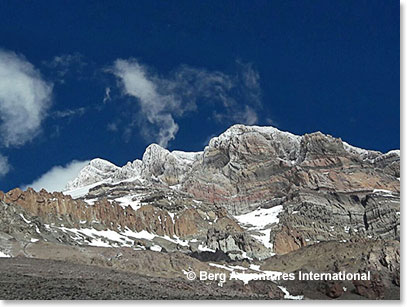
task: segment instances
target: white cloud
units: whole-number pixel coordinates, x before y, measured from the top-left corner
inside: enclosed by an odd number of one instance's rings
[[[8,163],[8,158],[0,154],[0,177],[5,175],[9,172],[10,168],[9,161]]]
[[[59,191],[63,191],[67,183],[75,178],[79,173],[81,169],[87,165],[91,161],[80,161],[74,160],[64,166],[54,166],[48,171],[33,182],[23,187],[24,190],[29,187],[32,187],[34,190],[39,191],[43,188],[50,192]]]
[[[151,139],[166,147],[175,136],[179,128],[175,118],[183,116],[186,112],[199,110],[200,103],[215,104],[222,109],[222,118],[232,122],[241,122],[249,124],[257,123],[257,115],[254,107],[261,107],[260,98],[259,76],[257,72],[253,69],[251,65],[239,63],[240,72],[235,75],[228,75],[221,72],[182,66],[166,77],[160,76],[151,72],[146,66],[133,59],[126,60],[118,59],[109,71],[119,78],[123,94],[137,98],[140,108],[141,120],[131,121],[130,125],[125,129],[126,135],[130,135],[135,122],[140,126],[141,132],[147,139]],[[241,95],[245,101],[243,107],[236,101]],[[239,111],[239,107],[244,110]]]
[[[11,52],[0,50],[0,134],[1,138],[0,141],[5,147],[14,146],[19,146],[33,139],[39,133],[42,122],[47,115],[47,111],[51,104],[52,84],[45,82],[37,69],[23,57]]]
[[[153,132],[153,137],[158,141],[160,145],[166,147],[169,141],[173,139],[178,129],[178,126],[175,122],[171,114],[172,110],[177,107],[177,102],[170,96],[163,95],[159,93],[158,86],[153,78],[148,75],[144,67],[139,64],[134,60],[127,61],[125,60],[117,60],[114,64],[113,73],[120,78],[123,86],[124,93],[137,98],[140,102],[141,112],[146,119],[148,123],[155,127],[159,127],[158,132]]]

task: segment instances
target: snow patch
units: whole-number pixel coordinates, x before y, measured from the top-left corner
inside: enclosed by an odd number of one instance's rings
[[[74,199],[76,199],[84,196],[89,193],[89,190],[94,187],[95,187],[104,183],[106,183],[106,181],[102,181],[88,185],[70,189],[66,190],[62,192],[65,195],[69,195]]]
[[[271,232],[271,230],[270,229],[267,229],[259,231],[262,235],[252,235],[252,236],[260,241],[266,248],[273,249],[273,243],[270,242]]]
[[[10,258],[11,256],[1,251],[0,252],[0,258]]]
[[[30,224],[31,222],[32,221],[27,220],[21,212],[20,214],[19,214],[22,219],[23,219],[25,223]]]
[[[390,195],[394,194],[394,192],[389,190],[381,189],[375,189],[374,188],[373,193],[382,194],[390,194]]]
[[[128,206],[129,206],[134,210],[136,211],[142,206],[140,200],[141,202],[142,196],[145,194],[139,194],[137,195],[128,195],[118,198],[114,199],[115,201],[119,203],[119,205],[125,208]]]
[[[267,225],[275,223],[279,223],[279,219],[278,217],[279,213],[283,210],[283,205],[279,205],[274,207],[265,209],[266,208],[259,208],[253,211],[246,214],[240,215],[235,217],[240,223],[248,227],[251,225],[258,229],[262,229]]]
[[[263,244],[267,248],[273,250],[273,245],[270,241],[270,229],[267,227],[272,224],[278,224],[279,220],[278,216],[283,210],[283,205],[279,205],[271,208],[258,208],[258,209],[243,215],[235,216],[235,217],[241,225],[243,227],[250,231],[255,231],[261,234],[257,235],[251,235]]]
[[[294,296],[290,294],[286,288],[282,286],[278,286],[284,293],[285,294],[284,297],[285,299],[294,300],[301,300],[303,299],[303,295]]]
[[[150,250],[154,251],[161,252],[162,248],[161,247],[157,245],[154,245],[150,247]]]
[[[206,246],[204,246],[201,244],[199,244],[198,249],[200,251],[207,251],[215,253],[216,252],[215,250],[210,248]]]

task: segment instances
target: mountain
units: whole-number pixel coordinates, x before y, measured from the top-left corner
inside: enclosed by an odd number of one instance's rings
[[[250,272],[251,276],[268,274],[272,271],[295,272],[302,269],[324,271],[316,255],[321,252],[332,255],[323,259],[327,270],[336,271],[341,268],[374,272],[378,282],[364,285],[347,282],[343,287],[353,290],[340,294],[341,298],[385,298],[388,292],[392,299],[399,294],[400,188],[400,150],[395,150],[385,153],[357,148],[337,138],[318,132],[299,136],[270,127],[235,125],[217,137],[212,138],[202,152],[169,151],[156,144],[148,146],[141,160],[135,160],[121,167],[100,158],[95,159],[82,169],[76,178],[67,184],[66,191],[50,193],[44,190],[37,192],[30,188],[24,191],[17,188],[6,193],[0,192],[0,253],[14,257],[21,255],[31,258],[50,259],[114,268],[162,278],[184,278],[184,270],[189,268],[238,274]],[[270,298],[293,298],[312,297],[312,291],[297,283],[273,283]],[[251,289],[250,295],[260,295],[253,279],[245,286]],[[169,264],[156,271],[153,260]],[[332,297],[327,290],[321,297]],[[358,269],[353,264],[358,259]]]

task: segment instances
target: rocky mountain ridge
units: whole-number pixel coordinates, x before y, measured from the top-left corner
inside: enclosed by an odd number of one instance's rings
[[[264,145],[265,152],[274,151],[277,160],[294,165],[300,165],[306,158],[307,146],[312,146],[308,140],[319,137],[320,141],[337,142],[337,148],[351,155],[359,157],[362,161],[369,161],[374,164],[392,157],[399,158],[400,150],[393,150],[383,154],[377,151],[361,149],[350,145],[344,141],[327,136],[319,132],[309,135],[299,136],[286,132],[281,131],[273,127],[266,127],[234,125],[218,137],[213,137],[203,151],[197,152],[169,151],[156,144],[152,144],[146,148],[141,161],[137,159],[120,168],[109,161],[98,158],[92,160],[89,165],[82,169],[77,178],[67,184],[66,190],[84,187],[101,181],[108,180],[112,183],[135,178],[149,178],[158,179],[162,182],[171,185],[171,181],[162,174],[169,174],[174,177],[176,182],[181,183],[186,172],[193,168],[194,163],[208,163],[213,152],[220,149],[232,154],[228,159],[228,163],[234,163],[234,160],[239,161],[245,153],[241,151],[238,155],[232,155],[237,152],[230,147],[245,141],[245,138],[250,138],[250,134],[254,134],[257,142],[268,140],[270,144],[258,144],[254,146]],[[254,152],[245,152],[248,156]],[[324,147],[328,152],[330,147]],[[335,155],[339,152],[334,150]],[[303,141],[303,146],[300,150]]]
[[[66,191],[68,195],[73,190],[100,183],[115,183],[127,180],[135,180],[157,182],[183,190],[188,190],[189,183],[201,175],[208,176],[213,169],[216,174],[211,174],[212,178],[208,178],[215,186],[218,181],[228,182],[231,186],[235,181],[244,179],[245,173],[237,173],[237,169],[256,163],[262,168],[266,162],[268,168],[273,166],[277,169],[292,168],[332,167],[344,163],[360,165],[366,164],[373,168],[380,164],[390,175],[399,176],[396,169],[400,159],[400,150],[394,150],[384,154],[377,151],[364,150],[350,145],[343,141],[318,132],[301,136],[297,136],[287,132],[283,132],[273,127],[266,127],[235,125],[217,137],[212,138],[209,143],[202,152],[195,152],[169,151],[154,143],[147,147],[142,159],[129,162],[123,167],[116,166],[110,162],[99,158],[92,160],[89,165],[82,169],[77,178],[68,183]]]

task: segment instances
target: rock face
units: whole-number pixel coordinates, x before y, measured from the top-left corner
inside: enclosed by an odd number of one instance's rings
[[[286,196],[300,190],[326,191],[352,193],[382,189],[399,192],[399,183],[395,176],[389,176],[378,170],[375,161],[379,160],[380,154],[376,152],[368,152],[367,154],[353,153],[345,147],[343,141],[319,133],[315,133],[300,137],[269,128],[234,126],[221,136],[213,139],[205,149],[202,162],[197,165],[186,178],[185,189],[199,199],[204,199],[211,202],[222,203],[232,214],[241,214],[249,211],[263,203],[271,202],[277,198]],[[375,160],[366,160],[366,156],[377,156]],[[388,161],[385,166],[389,166],[394,162]]]
[[[306,242],[301,232],[297,231],[298,230],[293,230],[285,226],[283,226],[281,230],[275,234],[274,243],[274,251],[278,254],[285,254],[298,249],[302,247],[306,246]]]
[[[192,167],[193,163],[200,157],[202,153],[190,153],[179,151],[170,152],[155,144],[151,144],[146,150],[143,156],[143,161],[142,176],[148,179],[157,179],[168,185],[175,185],[181,183],[184,177]]]
[[[219,136],[212,139],[202,152],[190,153],[167,150],[154,143],[147,148],[141,160],[135,160],[121,167],[101,159],[92,160],[67,187],[63,193],[15,189],[1,195],[0,251],[13,254],[10,241],[34,244],[37,240],[70,245],[112,247],[189,254],[198,259],[221,259],[231,261],[263,261],[277,257],[289,257],[293,254],[327,242],[346,243],[357,241],[363,242],[373,249],[388,242],[400,242],[400,153],[397,149],[384,154],[351,146],[340,139],[318,132],[299,136],[270,127],[235,125]],[[398,265],[392,248],[386,257],[375,250],[368,257],[380,257],[380,262],[372,258],[370,263],[388,263],[387,275],[397,283]],[[379,298],[381,286],[377,283],[354,285],[360,295],[373,298],[372,287]],[[323,286],[323,293],[331,298],[346,296],[336,283]],[[345,250],[353,249],[350,245],[340,245]],[[380,271],[383,267],[377,266],[373,270]],[[343,259],[349,259],[345,251]]]

